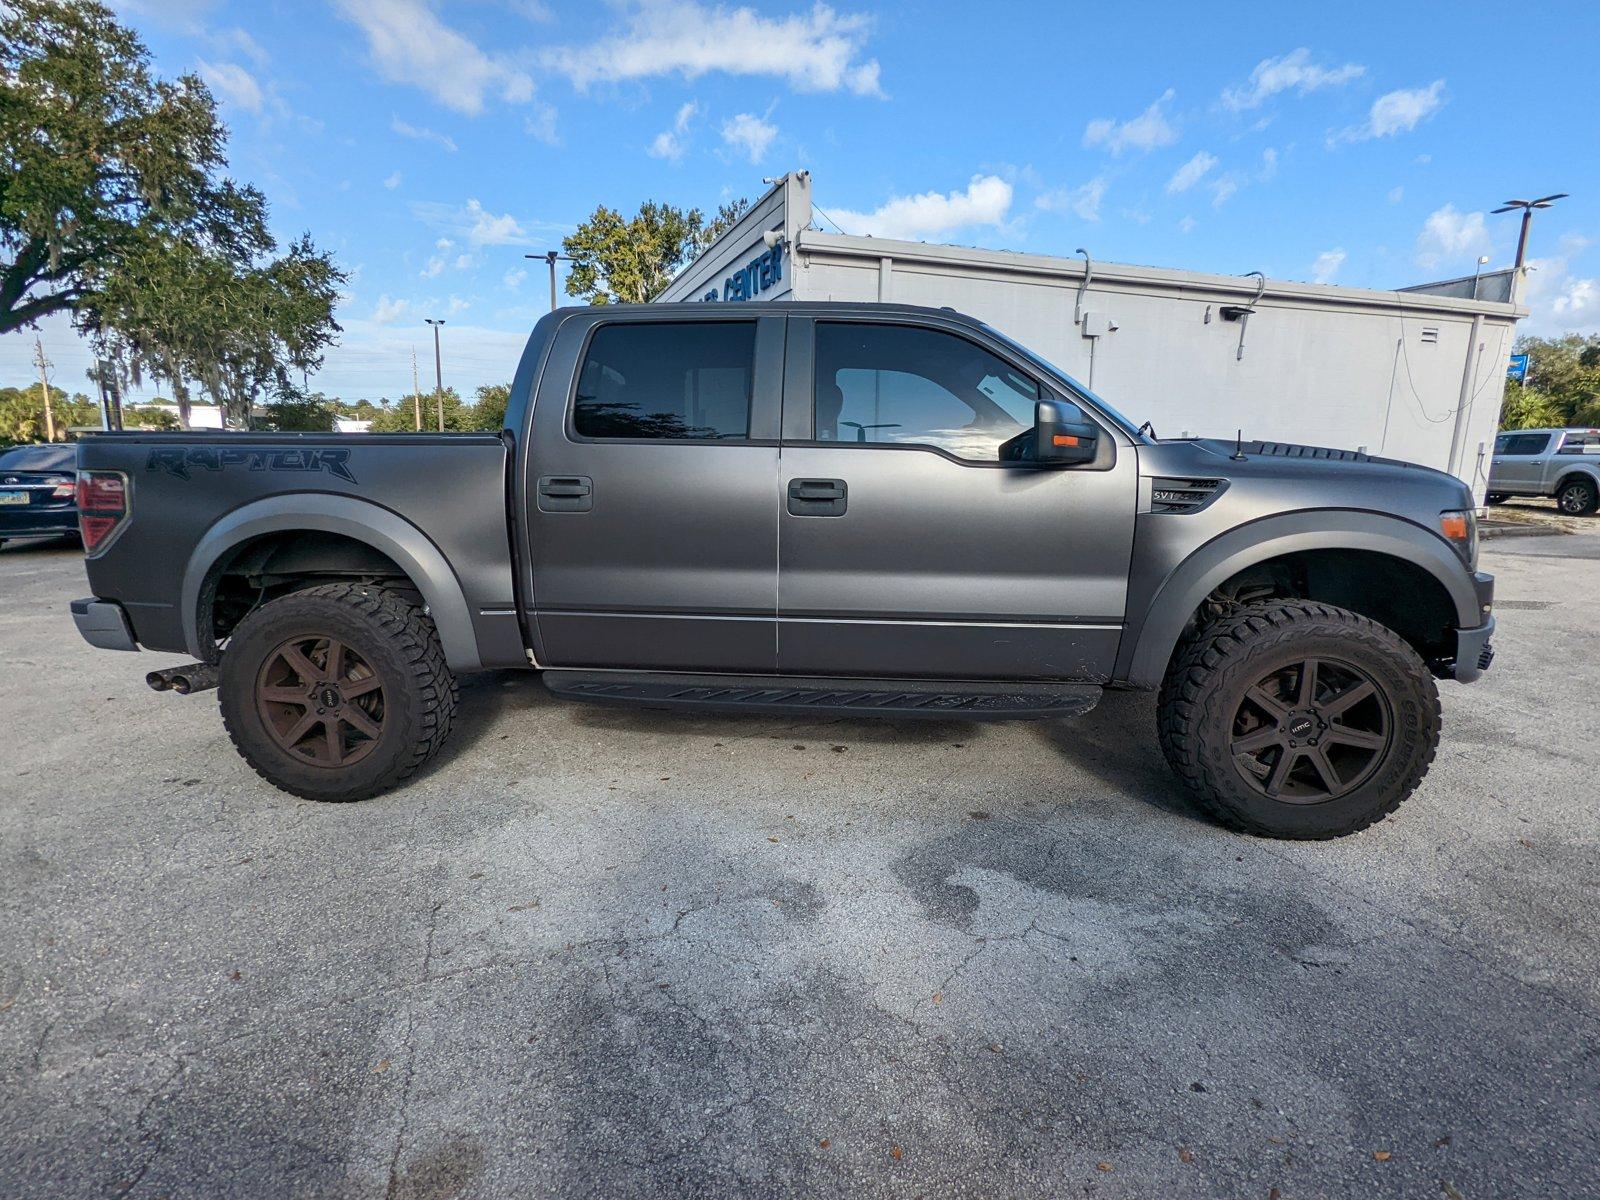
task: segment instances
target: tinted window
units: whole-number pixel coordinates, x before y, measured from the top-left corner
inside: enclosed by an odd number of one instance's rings
[[[1513,434],[1497,439],[1496,454],[1506,456],[1532,456],[1541,453],[1545,448],[1549,440],[1549,434]]]
[[[573,414],[573,428],[581,437],[669,440],[741,439],[748,437],[755,336],[754,322],[619,323],[601,326],[593,336],[579,376]]]
[[[1039,386],[993,354],[958,336],[914,326],[820,321],[816,328],[814,439],[862,444],[925,444],[973,461],[997,461],[1001,444],[1033,425]]]
[[[37,445],[16,447],[0,453],[0,470],[43,471],[74,470],[76,462],[76,447],[67,445]]]

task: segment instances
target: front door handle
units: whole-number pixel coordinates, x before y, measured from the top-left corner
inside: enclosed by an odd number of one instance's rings
[[[797,479],[789,480],[787,491],[787,510],[790,515],[801,516],[843,516],[847,510],[848,492],[846,481],[838,479]]]
[[[588,477],[570,477],[546,476],[539,479],[537,487],[539,511],[548,512],[586,512],[592,510],[592,480]]]

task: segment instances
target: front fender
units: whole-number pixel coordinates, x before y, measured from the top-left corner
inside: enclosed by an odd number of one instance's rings
[[[1386,554],[1423,568],[1444,587],[1456,610],[1458,628],[1477,627],[1482,620],[1472,576],[1454,549],[1440,537],[1413,523],[1397,517],[1352,510],[1313,510],[1263,518],[1234,528],[1199,547],[1172,568],[1137,614],[1133,595],[1114,678],[1139,687],[1159,686],[1177,641],[1190,618],[1212,591],[1245,568],[1291,553],[1313,550],[1359,550]],[[1158,516],[1155,520],[1184,520],[1183,516]]]
[[[284,532],[323,532],[344,535],[384,554],[403,570],[423,597],[438,631],[445,658],[452,670],[471,671],[482,665],[465,595],[448,561],[422,531],[388,509],[353,497],[328,493],[289,493],[270,496],[235,509],[212,526],[194,549],[184,569],[180,611],[184,614],[186,647],[198,659],[209,662],[215,655],[209,629],[202,629],[201,600],[213,569],[236,548],[261,535]]]

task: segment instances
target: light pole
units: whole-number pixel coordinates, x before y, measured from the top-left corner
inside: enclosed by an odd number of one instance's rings
[[[444,421],[442,395],[442,371],[440,351],[440,329],[445,323],[444,319],[425,318],[425,323],[433,327],[435,347],[436,373],[436,400],[439,432],[444,432]]]
[[[557,261],[573,261],[572,257],[561,254],[554,250],[536,254],[524,254],[525,259],[545,261],[548,265],[549,271],[550,297],[550,305],[552,313],[558,307],[556,267]]]
[[[1479,285],[1482,268],[1490,261],[1489,256],[1483,255],[1478,257],[1475,267],[1473,282],[1473,290],[1472,297],[1475,301],[1479,296]]]
[[[1504,202],[1503,206],[1492,211],[1496,214],[1519,210],[1522,214],[1520,234],[1513,269],[1520,269],[1524,264],[1532,213],[1536,209],[1550,208],[1556,200],[1568,197],[1568,193],[1559,193],[1532,200],[1513,199]]]

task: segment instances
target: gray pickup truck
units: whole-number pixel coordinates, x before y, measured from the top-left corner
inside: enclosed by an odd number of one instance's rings
[[[1158,738],[1171,765],[1207,812],[1235,828],[1272,837],[1325,838],[1356,831],[1387,815],[1418,786],[1434,755],[1441,726],[1435,679],[1476,680],[1492,658],[1492,577],[1477,572],[1473,497],[1459,480],[1431,469],[1339,450],[1239,440],[1158,440],[1051,365],[984,324],[950,311],[888,305],[735,304],[561,309],[538,322],[517,369],[503,431],[485,435],[102,435],[81,443],[80,507],[92,596],[71,605],[81,633],[97,647],[187,652],[194,665],[151,673],[152,686],[186,692],[218,687],[226,729],[252,767],[284,791],[321,800],[361,800],[399,782],[434,756],[451,728],[460,672],[533,668],[551,691],[577,701],[724,710],[975,720],[1066,717],[1091,708],[1105,687],[1160,688]]]
[[[1494,505],[1512,497],[1529,496],[1554,497],[1561,512],[1576,516],[1593,515],[1600,506],[1600,429],[1584,428],[1518,430],[1498,434],[1487,489],[1488,502]]]

